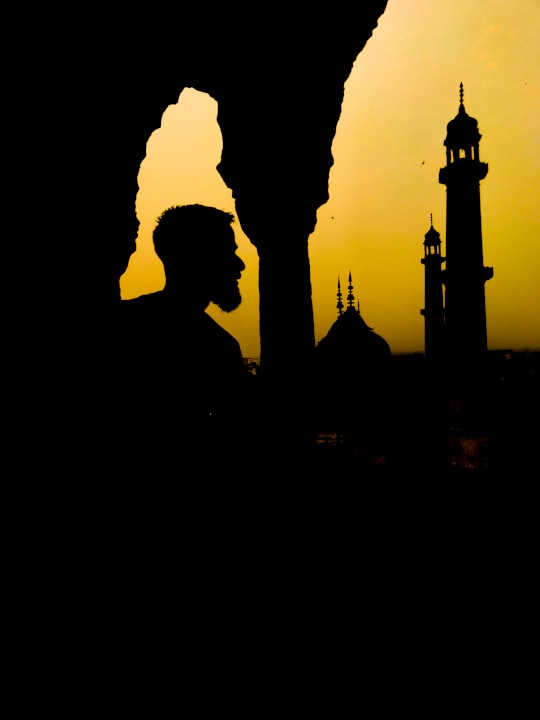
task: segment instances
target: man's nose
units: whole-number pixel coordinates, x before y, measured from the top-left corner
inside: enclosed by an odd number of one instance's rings
[[[238,265],[240,270],[241,273],[245,268],[246,267],[244,261],[238,255],[236,256]]]

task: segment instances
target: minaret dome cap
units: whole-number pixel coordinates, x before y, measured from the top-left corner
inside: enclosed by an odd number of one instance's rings
[[[435,246],[441,244],[440,234],[432,225],[429,230],[425,234],[424,246]]]
[[[481,137],[478,130],[478,123],[476,119],[468,115],[463,104],[463,86],[461,83],[460,88],[460,103],[457,115],[447,124],[447,136],[443,145],[450,147],[455,147],[463,149],[477,144]]]

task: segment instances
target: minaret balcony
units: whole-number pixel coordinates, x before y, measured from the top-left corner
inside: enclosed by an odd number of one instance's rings
[[[461,158],[440,169],[439,174],[439,183],[446,185],[464,181],[479,181],[485,178],[488,172],[488,163],[481,162],[465,158]]]

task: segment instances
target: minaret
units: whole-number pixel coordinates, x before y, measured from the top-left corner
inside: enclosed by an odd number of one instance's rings
[[[442,357],[444,332],[443,279],[442,264],[445,259],[441,254],[441,242],[440,235],[433,226],[433,218],[431,214],[430,221],[430,227],[424,237],[424,257],[421,261],[425,268],[425,307],[419,311],[425,317],[425,357],[431,364],[438,364]]]
[[[483,255],[480,198],[480,181],[487,176],[488,164],[480,161],[479,152],[480,135],[476,120],[467,114],[463,102],[463,86],[461,82],[459,94],[460,99],[458,113],[447,125],[447,133],[445,141],[447,165],[439,171],[439,182],[447,187],[446,224],[446,268],[443,275],[445,290],[445,347],[447,359],[461,368],[475,365],[487,352],[486,313],[484,283],[493,276],[493,268],[483,266]]]

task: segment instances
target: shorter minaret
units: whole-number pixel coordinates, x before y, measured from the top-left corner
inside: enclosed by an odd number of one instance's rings
[[[443,271],[441,266],[445,259],[441,254],[441,242],[440,235],[433,226],[433,216],[430,215],[430,229],[425,233],[424,246],[424,257],[421,261],[425,268],[425,307],[419,311],[425,317],[425,357],[432,364],[438,364],[442,358],[444,337]]]

